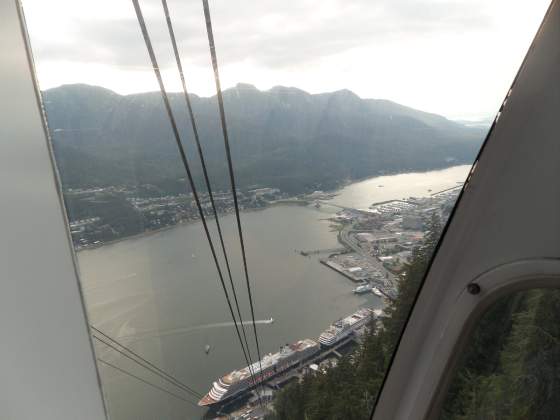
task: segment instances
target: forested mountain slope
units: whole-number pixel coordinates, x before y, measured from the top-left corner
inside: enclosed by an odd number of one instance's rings
[[[348,90],[313,95],[295,88],[277,87],[262,92],[250,85],[240,84],[223,92],[236,172],[240,186],[264,186],[277,187],[289,193],[297,193],[315,189],[330,189],[346,181],[380,174],[439,168],[455,164],[472,162],[485,133],[485,129],[468,127],[436,115],[416,110],[385,100],[362,99]],[[64,185],[74,187],[135,183],[151,183],[171,190],[185,187],[176,180],[184,175],[159,91],[122,96],[103,88],[85,85],[64,85],[44,92],[44,101],[55,150]],[[215,97],[206,98],[190,95],[213,180],[219,189],[227,186],[223,144]],[[195,172],[200,178],[200,169],[196,161],[191,125],[187,117],[184,96],[173,92],[170,97]]]

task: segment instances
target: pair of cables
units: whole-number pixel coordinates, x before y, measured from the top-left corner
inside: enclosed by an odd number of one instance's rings
[[[202,398],[201,394],[172,375],[168,373],[118,341],[92,325],[90,325],[93,338],[107,347],[115,351],[166,382],[178,388],[189,395],[198,399]],[[196,406],[196,403],[190,400],[186,397],[170,391],[164,387],[154,384],[146,379],[134,374],[103,359],[99,358],[97,360],[104,365],[118,371],[143,383],[190,404]]]

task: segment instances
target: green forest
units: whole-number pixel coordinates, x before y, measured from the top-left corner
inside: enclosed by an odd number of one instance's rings
[[[462,356],[448,392],[440,419],[446,420],[485,419],[559,419],[560,413],[560,291],[539,289],[507,296],[495,302],[479,321]],[[278,393],[274,402],[275,413],[269,416],[267,420],[362,420],[370,417],[389,362],[442,229],[439,219],[432,217],[423,245],[416,249],[400,280],[399,298],[386,307],[383,319],[372,322],[361,344],[353,353],[342,358],[337,365],[326,372],[307,375],[301,383],[292,383]]]
[[[337,188],[349,181],[358,180],[377,175],[437,169],[472,162],[486,133],[486,128],[472,127],[385,100],[363,99],[347,90],[318,94],[310,94],[295,88],[277,87],[267,91],[260,91],[253,86],[239,85],[223,92],[237,184],[242,188],[273,187],[291,195]],[[65,85],[44,92],[45,106],[58,168],[65,188],[83,189],[102,186],[127,186],[154,185],[169,194],[179,194],[189,190],[182,179],[185,175],[159,91],[121,96],[104,88],[85,85]],[[228,191],[229,184],[222,133],[218,120],[216,97],[206,98],[190,95],[214,191]],[[203,179],[190,122],[187,115],[182,94],[169,93],[170,99],[194,177],[199,185]]]

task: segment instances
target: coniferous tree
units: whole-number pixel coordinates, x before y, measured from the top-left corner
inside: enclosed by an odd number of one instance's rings
[[[455,387],[446,402],[444,418],[456,420],[482,419],[527,420],[550,420],[560,418],[560,290],[533,290],[528,292],[521,292],[503,299],[486,314],[471,338],[466,358],[458,370],[454,381]],[[497,352],[498,359],[492,363],[482,363],[476,368],[472,367],[477,354],[476,345],[482,336],[489,336],[493,331],[498,333],[493,342],[488,341],[487,351],[491,353]],[[510,306],[509,321],[500,323],[498,318],[492,318],[501,305]]]

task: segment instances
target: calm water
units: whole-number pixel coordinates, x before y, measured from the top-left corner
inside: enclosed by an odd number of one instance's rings
[[[245,365],[221,288],[200,223],[181,226],[159,233],[79,253],[79,265],[91,323],[108,334],[119,339],[202,394],[207,392],[213,380],[227,372]],[[259,323],[258,330],[262,353],[276,351],[280,345],[304,338],[315,338],[333,321],[365,305],[379,307],[381,303],[374,295],[356,296],[351,293],[353,285],[346,279],[318,263],[318,257],[305,258],[294,251],[337,247],[336,234],[331,231],[325,218],[331,215],[329,207],[319,209],[291,206],[282,206],[242,214],[257,320],[275,319],[274,323]],[[102,365],[100,369],[111,418],[116,420],[200,418],[205,412]],[[459,166],[440,171],[380,177],[349,185],[332,201],[345,206],[363,208],[374,202],[413,196],[420,196],[454,186],[466,177],[469,166]],[[249,307],[242,277],[234,217],[230,215],[222,217],[228,249],[234,250],[230,256],[241,307]],[[166,385],[131,362],[100,344],[96,344],[97,356],[161,386]],[[206,345],[212,346],[208,356],[204,350]],[[244,312],[244,320],[250,319],[248,310]]]
[[[409,173],[371,178],[364,181],[355,183],[341,190],[339,195],[332,200],[332,202],[349,207],[358,208],[367,208],[371,203],[389,200],[407,198],[413,196],[426,196],[439,191],[456,186],[464,181],[471,167],[470,165],[461,165],[442,170],[422,173]]]

